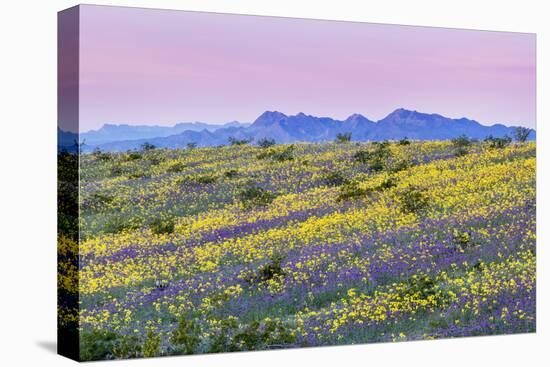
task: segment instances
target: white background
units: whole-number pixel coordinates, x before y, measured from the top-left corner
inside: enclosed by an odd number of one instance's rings
[[[55,354],[56,322],[56,29],[56,11],[78,4],[74,1],[54,0],[2,1],[0,17],[0,262],[0,364],[4,366],[33,365],[62,366],[74,363]],[[390,0],[368,1],[244,0],[148,1],[96,0],[95,4],[105,4],[326,19],[528,32],[537,33],[538,95],[537,141],[538,151],[538,330],[536,334],[357,346],[167,358],[113,362],[108,365],[161,366],[191,365],[196,366],[318,365],[339,366],[343,364],[421,366],[528,366],[541,365],[550,345],[549,274],[549,253],[545,248],[548,238],[548,195],[543,188],[549,186],[548,173],[548,107],[542,102],[549,100],[548,74],[550,42],[549,20],[544,1],[470,0]],[[108,364],[100,361],[97,366]]]

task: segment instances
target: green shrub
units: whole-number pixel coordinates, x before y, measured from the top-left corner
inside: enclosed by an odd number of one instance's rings
[[[188,142],[186,145],[187,149],[193,149],[197,147],[197,143],[195,142]]]
[[[472,142],[466,135],[462,135],[460,136],[451,140],[451,141],[456,150],[456,156],[463,156],[469,153],[469,149],[472,144]]]
[[[228,140],[231,146],[240,146],[245,145],[249,143],[253,140],[252,138],[238,139],[234,137],[229,137],[229,139]]]
[[[333,171],[322,176],[321,181],[321,182],[327,186],[329,186],[334,187],[349,183],[349,181],[342,173],[337,171]]]
[[[229,178],[234,178],[238,176],[239,174],[238,170],[234,169],[232,169],[225,171],[223,174],[224,177]]]
[[[449,300],[449,295],[445,293],[440,290],[437,283],[428,275],[423,274],[421,275],[414,275],[405,282],[404,296],[415,297],[422,299],[435,298],[436,303],[439,307],[443,306],[447,304]]]
[[[113,202],[115,198],[112,194],[109,194],[101,192],[93,192],[88,198],[84,200],[83,206],[95,209],[101,208],[103,206],[109,204]]]
[[[398,145],[404,146],[409,145],[412,143],[407,139],[409,138],[405,137],[403,138],[398,141]]]
[[[404,293],[407,295],[412,296],[414,295],[419,296],[424,299],[428,298],[430,296],[436,295],[436,282],[427,275],[423,275],[419,276],[415,275],[406,280],[406,287]]]
[[[132,151],[128,151],[126,155],[126,160],[130,161],[137,160],[141,159],[142,157],[141,153]]]
[[[336,136],[335,142],[341,144],[350,142],[352,137],[352,133],[350,132],[346,132],[348,133],[338,133]]]
[[[389,171],[389,172],[396,173],[407,169],[412,166],[411,162],[410,162],[406,160],[399,160],[391,164]]]
[[[378,191],[381,191],[389,189],[397,186],[397,179],[393,177],[389,177],[383,181],[377,188]]]
[[[164,234],[170,234],[174,232],[175,226],[175,219],[170,216],[159,217],[155,218],[150,222],[149,226],[152,232],[157,235]]]
[[[353,156],[353,159],[358,162],[361,163],[365,164],[368,163],[371,157],[371,153],[369,151],[365,150],[359,150],[361,151],[357,151]]]
[[[257,142],[257,145],[262,148],[268,148],[275,145],[276,144],[275,140],[270,138],[264,137]]]
[[[129,173],[127,177],[129,178],[127,179],[134,179],[149,178],[151,177],[150,173],[142,171],[136,171]]]
[[[111,167],[110,172],[111,176],[116,177],[122,175],[124,172],[123,168],[119,165],[118,164]]]
[[[290,145],[286,147],[273,148],[263,152],[257,155],[257,159],[270,159],[279,162],[290,161],[294,159],[294,145]]]
[[[238,199],[241,204],[245,209],[249,209],[258,206],[267,206],[275,199],[276,195],[260,187],[251,186],[241,190],[238,195]]]
[[[403,211],[411,213],[417,213],[421,211],[427,207],[429,203],[427,195],[419,189],[415,187],[409,187],[400,193],[399,197]]]
[[[177,162],[172,164],[165,170],[169,173],[179,173],[185,170],[186,169],[186,165],[180,162]]]
[[[340,192],[336,199],[337,202],[345,201],[360,198],[368,194],[369,191],[358,186],[358,183],[354,182],[350,182],[345,184],[341,187]]]
[[[257,283],[266,281],[272,279],[276,277],[284,277],[285,273],[282,267],[282,261],[284,260],[284,256],[280,254],[275,254],[270,257],[269,261],[258,269],[257,272],[252,274],[244,279],[249,283]]]
[[[493,149],[502,149],[506,147],[510,144],[512,140],[509,136],[505,135],[505,136],[501,138],[493,137],[491,134],[484,139],[485,144],[490,148]]]
[[[103,162],[112,160],[112,158],[113,158],[111,154],[101,151],[101,149],[99,148],[95,148],[92,154],[93,157]]]
[[[519,126],[514,129],[514,135],[515,139],[519,142],[525,142],[528,138],[530,134],[533,130],[529,128]]]
[[[94,329],[90,331],[84,329],[80,335],[80,358],[85,361],[89,361],[111,359],[115,358],[115,351],[118,341],[118,336],[116,333],[108,331]]]
[[[113,216],[105,223],[104,228],[104,233],[113,233],[113,234],[140,229],[143,225],[143,219],[138,217],[124,218],[120,216]]]
[[[194,320],[190,320],[183,316],[178,320],[178,326],[172,333],[170,338],[170,342],[174,345],[178,347],[183,347],[183,353],[188,354],[194,354],[197,350],[200,343],[200,327]]]
[[[217,177],[211,174],[203,174],[205,175],[200,175],[195,177],[195,182],[199,184],[208,184],[215,183],[218,179]]]
[[[121,359],[137,358],[141,357],[141,340],[138,336],[134,335],[124,335],[119,337],[118,341],[114,347],[113,351],[116,358]]]
[[[287,324],[278,319],[267,319],[262,322],[256,320],[246,324],[239,324],[238,319],[234,317],[229,317],[220,321],[220,327],[213,337],[210,346],[209,351],[214,353],[223,352],[244,351],[268,349],[279,348],[289,346],[296,342],[296,338]]]
[[[455,250],[459,252],[464,252],[473,248],[477,245],[476,244],[473,240],[469,231],[460,231],[454,228],[453,233],[453,245],[455,246]]]
[[[143,357],[154,357],[160,355],[160,348],[161,340],[160,335],[151,330],[148,330],[146,336],[145,340],[142,347],[142,351]]]
[[[355,153],[353,157],[355,161],[364,164],[368,165],[369,169],[373,171],[381,171],[387,167],[387,162],[391,155],[391,152],[389,148],[390,144],[386,141],[382,142],[374,142],[372,145],[373,148],[369,150],[361,150]]]
[[[156,146],[148,142],[146,142],[141,145],[141,149],[144,151],[148,151],[155,150],[156,148]]]

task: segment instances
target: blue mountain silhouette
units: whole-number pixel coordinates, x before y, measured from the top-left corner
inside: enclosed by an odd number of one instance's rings
[[[86,151],[97,147],[106,151],[125,151],[131,149],[138,149],[143,143],[147,142],[159,147],[176,148],[183,148],[189,143],[195,143],[199,146],[214,146],[227,144],[229,138],[258,140],[265,137],[273,139],[278,143],[309,142],[320,142],[334,140],[337,134],[351,132],[353,141],[375,141],[400,139],[405,137],[416,140],[443,140],[450,139],[463,135],[473,139],[483,139],[488,136],[500,137],[513,134],[515,127],[498,124],[488,126],[467,118],[453,119],[437,114],[430,114],[399,108],[377,122],[371,120],[360,114],[354,114],[343,120],[338,120],[327,117],[318,117],[301,113],[289,115],[276,111],[265,111],[251,125],[234,122],[223,125],[210,125],[202,123],[192,123],[192,129],[188,125],[180,124],[170,127],[119,125],[106,125],[98,131],[81,134],[81,139],[86,138]],[[536,132],[532,132],[529,139],[535,139]]]

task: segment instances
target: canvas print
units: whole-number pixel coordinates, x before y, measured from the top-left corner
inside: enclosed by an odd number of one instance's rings
[[[58,325],[60,354],[82,361],[325,346],[535,332],[536,319],[536,177],[535,34],[531,34],[103,6],[82,5],[59,12],[58,238]]]

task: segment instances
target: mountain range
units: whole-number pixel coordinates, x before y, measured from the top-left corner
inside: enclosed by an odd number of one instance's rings
[[[353,141],[375,141],[400,139],[406,137],[415,140],[443,140],[450,139],[463,135],[473,139],[483,139],[488,136],[500,137],[513,134],[515,127],[498,124],[488,126],[467,118],[453,119],[437,114],[429,114],[400,108],[378,121],[373,121],[360,114],[354,114],[343,120],[338,120],[327,117],[318,117],[301,113],[294,115],[286,115],[277,111],[265,111],[251,124],[234,121],[221,125],[216,125],[197,122],[193,123],[181,123],[171,127],[139,125],[122,125],[106,124],[101,129],[80,134],[80,141],[84,142],[83,151],[90,151],[96,148],[106,151],[124,151],[138,148],[146,142],[158,147],[173,148],[182,148],[193,142],[198,146],[215,146],[228,144],[229,138],[258,140],[264,138],[274,139],[278,143],[309,142],[320,142],[334,140],[337,134],[351,132]],[[529,138],[534,140],[536,134],[533,130]]]

